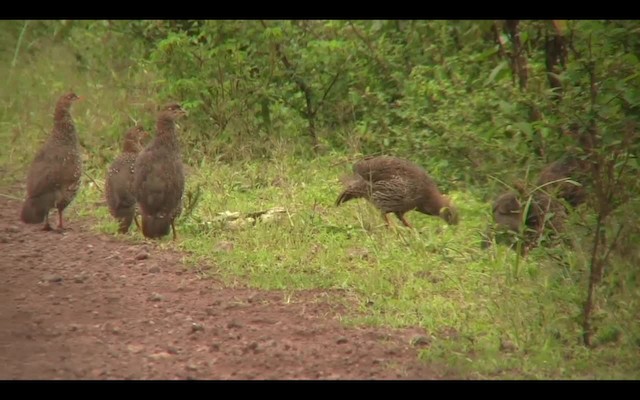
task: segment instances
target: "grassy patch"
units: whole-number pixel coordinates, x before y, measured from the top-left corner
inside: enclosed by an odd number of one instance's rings
[[[346,324],[367,324],[396,327],[423,326],[432,338],[430,346],[420,352],[423,359],[448,366],[475,378],[528,379],[562,378],[581,379],[633,379],[638,377],[638,303],[638,290],[628,278],[626,292],[616,295],[618,303],[602,305],[596,316],[599,343],[597,349],[587,350],[580,345],[580,316],[584,299],[586,271],[578,254],[559,249],[536,249],[527,259],[519,259],[514,251],[499,245],[486,251],[480,250],[480,235],[487,221],[488,206],[471,193],[453,192],[452,196],[458,202],[462,220],[459,226],[448,226],[440,219],[415,213],[407,214],[417,230],[411,231],[396,223],[394,228],[388,229],[377,211],[363,200],[351,201],[339,207],[332,205],[340,189],[338,178],[346,166],[332,166],[342,156],[332,155],[309,161],[282,158],[239,165],[203,163],[189,173],[187,192],[200,191],[199,201],[192,213],[182,218],[177,226],[180,240],[174,244],[169,237],[161,241],[163,246],[179,248],[187,252],[189,265],[197,266],[197,272],[221,277],[229,285],[239,284],[264,289],[281,289],[294,294],[296,290],[321,288],[346,291],[359,307],[344,318]],[[72,209],[78,217],[90,215],[98,220],[96,230],[114,235],[117,227],[101,204],[100,177],[83,189]],[[271,221],[241,221],[244,215],[281,206],[286,210]],[[226,212],[239,213],[241,218],[230,220],[219,217]],[[136,241],[144,239],[135,231],[127,237]]]

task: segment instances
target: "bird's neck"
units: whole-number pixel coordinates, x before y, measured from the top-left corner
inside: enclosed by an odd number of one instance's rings
[[[165,147],[177,150],[179,149],[179,144],[176,133],[175,125],[175,121],[169,118],[162,118],[162,117],[158,119],[156,129],[157,127],[157,132],[156,143]]]
[[[451,204],[446,197],[439,193],[434,194],[436,195],[431,194],[432,201],[427,201],[424,205],[420,206],[418,210],[426,214],[433,215],[439,215],[440,211],[443,207],[447,207]]]
[[[132,139],[127,139],[129,140],[125,140],[122,151],[124,152],[122,153],[131,153],[136,154],[140,152],[141,150],[141,146],[137,141]]]
[[[77,142],[77,138],[75,126],[72,118],[68,108],[58,107],[54,114],[54,130],[53,135],[58,139],[73,142]]]

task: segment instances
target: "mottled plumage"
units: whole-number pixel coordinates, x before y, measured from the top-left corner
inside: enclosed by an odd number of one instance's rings
[[[507,191],[498,196],[493,203],[492,212],[495,225],[494,232],[499,235],[495,238],[499,242],[503,241],[503,234],[507,234],[510,243],[522,232],[525,244],[524,249],[525,251],[537,245],[540,239],[546,232],[555,234],[563,230],[567,216],[562,203],[541,191],[536,191],[532,194]],[[491,243],[488,239],[482,242],[485,249]],[[526,210],[526,218],[522,217]]]
[[[182,203],[181,199],[184,191],[185,179],[179,144],[175,127],[175,120],[187,113],[176,103],[170,103],[161,110],[157,119],[157,134],[153,141],[142,151],[136,159],[134,177],[134,185],[136,196],[142,216],[142,230],[145,237],[152,238],[157,238],[167,235],[171,226],[174,240],[176,236],[174,221],[181,212]]]
[[[48,216],[50,209],[54,208],[58,209],[58,228],[63,230],[63,212],[76,196],[80,186],[82,171],[82,164],[80,147],[74,123],[70,113],[71,104],[80,98],[74,93],[69,93],[60,97],[57,103],[54,114],[54,126],[50,136],[38,152],[29,169],[27,177],[27,195],[21,211],[21,220],[26,223],[35,224],[44,222],[44,230],[50,230]]]
[[[335,205],[339,205],[354,198],[365,198],[381,211],[386,222],[389,223],[387,213],[394,213],[406,227],[412,227],[403,215],[409,211],[415,210],[428,215],[440,217],[450,224],[458,224],[457,210],[448,197],[442,195],[433,179],[428,175],[424,169],[408,160],[387,156],[377,156],[363,159],[352,166],[354,174],[345,180],[346,189],[339,195]]]
[[[105,195],[108,207],[112,216],[118,220],[119,224],[119,233],[125,233],[128,231],[132,221],[139,223],[135,220],[136,204],[136,199],[133,187],[134,179],[135,162],[138,155],[142,149],[142,142],[149,134],[141,126],[135,126],[125,134],[122,152],[109,167],[105,182]]]

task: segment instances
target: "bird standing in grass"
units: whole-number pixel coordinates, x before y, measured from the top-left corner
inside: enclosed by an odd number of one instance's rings
[[[140,126],[135,126],[125,134],[122,152],[109,167],[105,183],[105,195],[108,207],[112,216],[118,220],[119,224],[119,233],[125,233],[128,231],[132,221],[140,228],[137,220],[135,217],[136,209],[136,199],[133,186],[134,179],[135,163],[137,157],[143,147],[142,142],[150,135]]]
[[[440,217],[449,224],[456,225],[459,220],[457,210],[449,198],[441,194],[435,182],[424,169],[410,161],[400,158],[388,156],[377,156],[366,158],[354,164],[353,169],[354,174],[345,179],[345,190],[337,197],[336,206],[355,198],[365,198],[381,211],[386,223],[390,224],[387,214],[394,213],[405,226],[412,227],[405,217],[405,213],[412,210],[428,215]]]
[[[72,103],[80,99],[75,93],[71,92],[61,96],[57,102],[54,114],[54,126],[50,136],[37,153],[29,169],[26,182],[27,195],[21,210],[21,220],[26,223],[35,224],[44,222],[43,230],[52,230],[48,219],[49,211],[53,208],[58,209],[58,229],[63,230],[63,212],[75,197],[80,187],[82,171],[82,164],[80,146],[75,126],[70,111]]]
[[[148,238],[159,238],[168,234],[170,227],[173,233],[173,240],[177,238],[174,222],[181,211],[182,205],[182,196],[184,191],[185,179],[180,148],[176,131],[176,120],[187,114],[178,103],[168,103],[158,114],[156,126],[157,133],[154,139],[137,157],[134,168],[134,189],[142,217],[142,231],[144,236]]]
[[[540,190],[529,193],[525,191],[523,185],[516,185],[516,190],[504,192],[493,201],[492,213],[495,227],[489,230],[488,236],[482,243],[483,248],[490,247],[491,241],[487,239],[495,235],[496,242],[511,244],[519,237],[524,241],[523,253],[527,253],[530,249],[538,245],[545,232],[555,235],[563,231],[567,216],[565,209],[561,202]]]

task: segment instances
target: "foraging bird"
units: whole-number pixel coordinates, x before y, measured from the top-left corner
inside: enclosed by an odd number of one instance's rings
[[[136,208],[136,198],[133,188],[135,165],[136,158],[142,149],[142,141],[148,137],[149,133],[144,130],[141,126],[135,126],[128,131],[125,135],[121,154],[113,161],[108,170],[105,182],[105,195],[108,207],[112,216],[119,221],[119,233],[127,233],[133,219],[138,227],[140,226],[135,218]]]
[[[137,201],[139,205],[142,217],[142,231],[144,236],[148,238],[157,238],[168,235],[170,226],[173,233],[173,240],[176,236],[174,221],[181,212],[185,180],[183,165],[175,125],[177,119],[187,114],[178,103],[168,103],[158,114],[156,126],[157,133],[154,139],[137,157],[134,167],[134,188]]]
[[[496,236],[498,243],[503,241],[502,233],[508,233],[510,242],[522,232],[525,244],[524,252],[536,246],[545,232],[558,233],[562,231],[567,217],[564,207],[559,201],[539,190],[532,193],[526,193],[523,188],[519,186],[518,191],[508,191],[501,194],[494,200],[492,210],[493,219],[495,224],[495,232],[501,234]],[[489,247],[490,241],[485,239],[482,243],[483,248]]]
[[[424,169],[410,161],[400,158],[388,156],[377,156],[366,158],[354,164],[353,169],[354,175],[347,178],[345,182],[346,188],[337,198],[336,206],[355,198],[365,198],[381,211],[386,223],[390,224],[387,214],[394,213],[406,227],[412,227],[403,214],[413,210],[432,216],[438,216],[450,224],[455,225],[459,221],[457,210],[449,198],[442,195],[433,179],[428,175]]]
[[[21,219],[24,223],[35,224],[44,222],[43,230],[52,230],[48,218],[49,211],[53,208],[58,209],[58,229],[63,230],[63,212],[75,197],[80,187],[82,171],[82,164],[80,146],[75,126],[70,113],[70,108],[73,102],[81,98],[74,93],[70,92],[61,96],[57,102],[54,114],[54,127],[48,139],[37,153],[29,169],[26,182],[27,195],[21,210]]]

